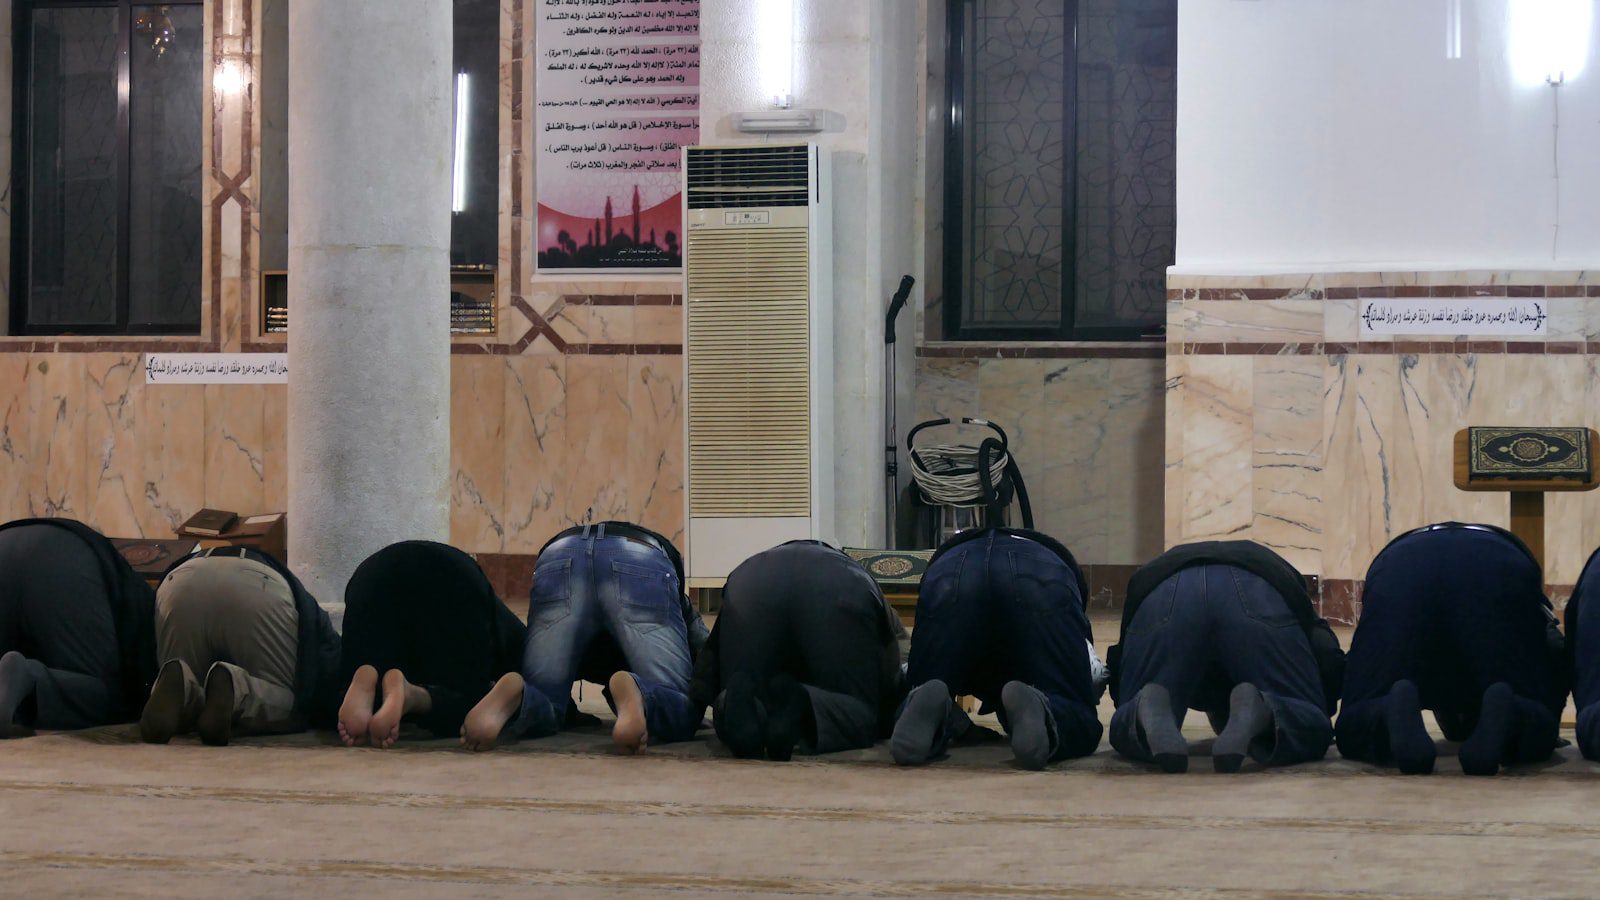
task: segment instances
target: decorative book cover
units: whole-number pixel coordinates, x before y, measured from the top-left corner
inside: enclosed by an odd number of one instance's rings
[[[887,550],[844,548],[844,552],[863,566],[880,585],[908,586],[918,586],[935,551],[929,550]]]
[[[1468,428],[1468,476],[1470,480],[1485,479],[1533,480],[1564,479],[1587,481],[1591,477],[1593,464],[1590,453],[1589,434],[1585,428],[1511,427],[1480,426]]]
[[[192,516],[180,526],[178,533],[207,536],[219,536],[232,528],[238,517],[236,513],[206,508]]]
[[[112,538],[111,542],[136,572],[149,578],[159,577],[176,562],[184,558],[194,550],[198,542],[192,539],[134,539]]]

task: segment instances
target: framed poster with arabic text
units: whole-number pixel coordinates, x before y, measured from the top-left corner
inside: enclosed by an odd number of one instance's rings
[[[682,266],[681,148],[699,140],[699,0],[537,0],[535,29],[535,176],[537,269],[542,273],[612,273],[676,271]]]

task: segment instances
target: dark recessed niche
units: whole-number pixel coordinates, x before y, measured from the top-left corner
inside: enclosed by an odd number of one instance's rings
[[[491,266],[457,267],[451,269],[451,287],[448,300],[450,307],[450,330],[452,335],[492,335],[496,333],[495,271]],[[267,334],[282,334],[288,332],[289,310],[287,271],[274,270],[261,272],[261,291],[263,312],[262,331]]]

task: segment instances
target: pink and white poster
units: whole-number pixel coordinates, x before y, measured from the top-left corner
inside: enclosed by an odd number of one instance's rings
[[[538,268],[542,271],[583,272],[655,271],[682,268],[681,147],[695,143],[699,134],[699,0],[538,0],[536,27],[536,100],[535,129]]]

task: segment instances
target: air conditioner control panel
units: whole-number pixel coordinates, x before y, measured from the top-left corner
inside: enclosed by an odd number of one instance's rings
[[[724,225],[731,226],[767,225],[771,223],[771,214],[769,210],[740,210],[738,211],[728,211],[724,213]]]

